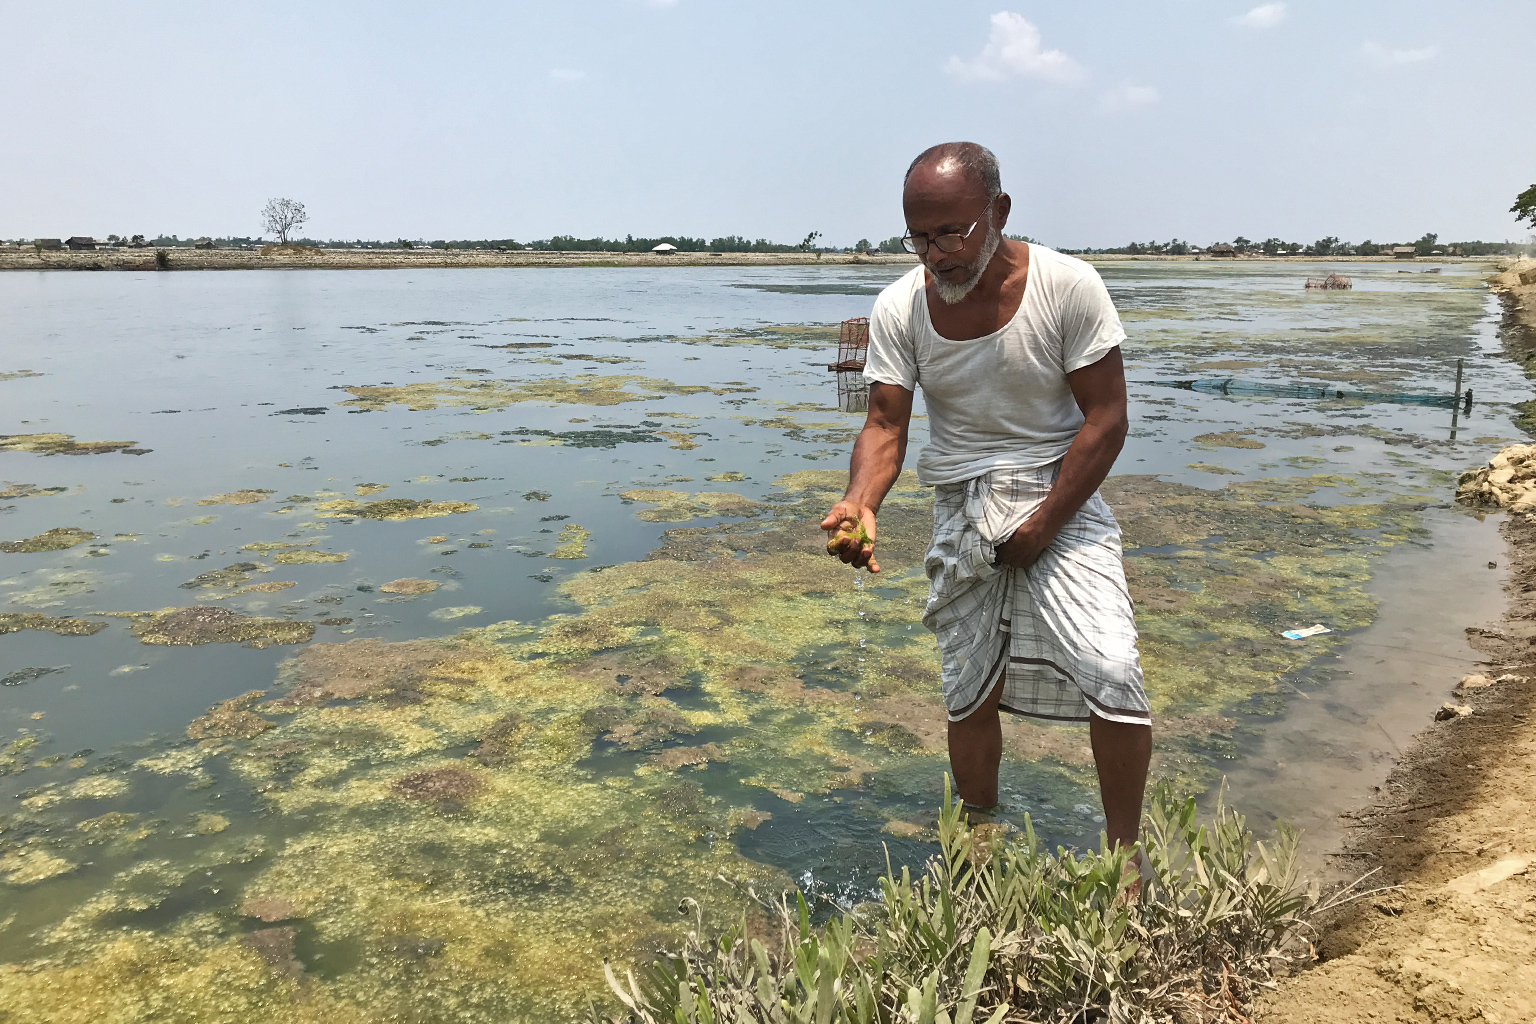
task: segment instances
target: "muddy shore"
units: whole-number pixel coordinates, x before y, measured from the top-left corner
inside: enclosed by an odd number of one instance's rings
[[[1318,966],[1284,981],[1253,1017],[1264,1024],[1327,1024],[1362,1021],[1479,1021],[1496,1024],[1536,1020],[1536,722],[1536,515],[1509,513],[1500,528],[1507,547],[1506,612],[1501,629],[1468,631],[1471,644],[1486,657],[1483,677],[1456,691],[1454,700],[1472,713],[1426,724],[1372,803],[1345,816],[1354,834],[1339,856],[1375,892],[1326,921],[1317,946]],[[1491,283],[1506,307],[1503,327],[1510,356],[1528,367],[1536,356],[1536,261],[1526,260],[1507,266]]]
[[[38,252],[28,249],[0,250],[0,270],[121,270],[400,269],[510,267],[625,267],[915,265],[917,257],[905,254],[785,253],[635,253],[451,250],[319,250],[263,254],[257,250],[204,250],[177,248],[149,249]],[[1321,262],[1400,262],[1389,256],[1276,257],[1138,256],[1110,254],[1085,257],[1092,263],[1232,261]],[[1488,258],[1432,257],[1427,260],[1437,263],[1480,262]],[[158,265],[156,252],[165,252],[165,266]]]

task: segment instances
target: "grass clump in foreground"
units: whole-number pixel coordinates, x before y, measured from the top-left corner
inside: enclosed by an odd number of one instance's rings
[[[1282,826],[1272,848],[1256,841],[1241,815],[1219,803],[1210,825],[1198,824],[1194,798],[1178,801],[1166,783],[1155,788],[1144,827],[1145,880],[1138,896],[1125,872],[1132,852],[1123,848],[1080,854],[1043,851],[1027,816],[1021,833],[1006,836],[994,826],[971,827],[949,792],[937,825],[941,849],[915,881],[906,867],[882,878],[880,900],[837,915],[823,929],[812,928],[803,896],[769,905],[777,919],[776,934],[759,938],[750,933],[746,918],[720,936],[704,936],[699,910],[681,951],[620,980],[605,966],[610,985],[628,1012],[616,1019],[591,1011],[590,1022],[654,1024],[1003,1024],[1009,1022],[1247,1021],[1242,1008],[1305,943],[1302,936],[1317,905],[1317,892],[1298,883],[1295,863],[1299,834]]]

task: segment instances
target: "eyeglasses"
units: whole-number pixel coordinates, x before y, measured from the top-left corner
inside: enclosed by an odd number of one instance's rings
[[[909,234],[901,238],[901,245],[907,252],[921,256],[926,253],[930,245],[945,253],[954,253],[964,247],[966,241],[990,209],[991,205],[990,200],[982,213],[982,218],[978,218],[964,233],[949,233],[940,235],[930,239],[926,235],[918,233]]]

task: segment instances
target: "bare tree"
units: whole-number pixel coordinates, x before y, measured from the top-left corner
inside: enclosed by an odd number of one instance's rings
[[[275,198],[269,200],[261,213],[263,227],[265,231],[276,234],[281,244],[286,244],[290,233],[303,225],[308,218],[302,203],[286,198]]]

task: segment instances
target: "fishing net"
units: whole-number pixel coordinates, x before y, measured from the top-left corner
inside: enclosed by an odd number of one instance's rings
[[[1133,383],[1176,388],[1212,394],[1239,396],[1272,397],[1325,400],[1354,400],[1369,403],[1385,403],[1453,408],[1464,403],[1470,408],[1471,391],[1462,396],[1454,394],[1438,395],[1352,391],[1320,386],[1270,384],[1230,378],[1213,378],[1197,380],[1167,381],[1137,381]]]

